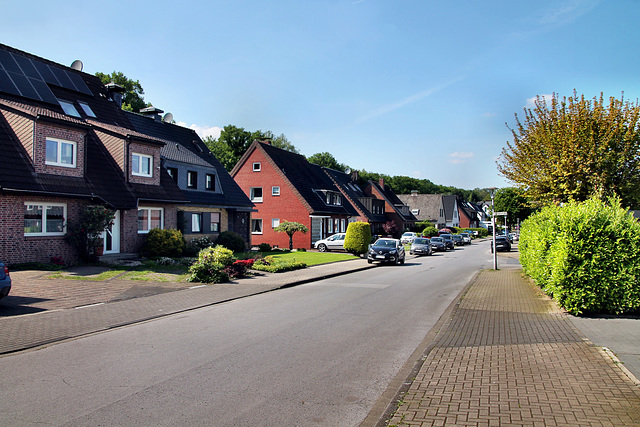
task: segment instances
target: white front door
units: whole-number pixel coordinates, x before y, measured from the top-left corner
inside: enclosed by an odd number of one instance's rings
[[[120,253],[120,211],[116,211],[113,222],[108,229],[103,232],[104,250],[104,254],[113,253]]]

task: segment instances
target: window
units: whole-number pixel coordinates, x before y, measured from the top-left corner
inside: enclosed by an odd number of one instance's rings
[[[279,218],[273,218],[272,221],[272,228],[275,228],[279,226],[280,225],[280,221]]]
[[[206,187],[205,187],[207,190],[214,191],[216,190],[215,175],[211,174],[207,174],[206,177]]]
[[[46,138],[46,153],[45,164],[50,165],[68,167],[76,167],[76,150],[77,144],[74,142],[51,138]]]
[[[412,211],[411,211],[413,215],[419,215],[420,211],[420,209],[412,209]]]
[[[176,182],[178,181],[178,169],[173,167],[167,167],[167,171],[171,178]]]
[[[210,232],[219,232],[220,228],[220,213],[211,213],[210,216]]]
[[[30,203],[25,203],[24,220],[24,233],[26,236],[47,235],[64,235],[66,231],[65,221],[66,209],[66,204],[60,204]]]
[[[333,193],[329,192],[327,192],[326,195],[326,204],[328,205],[332,205],[333,203]]]
[[[156,228],[163,228],[163,208],[147,208],[143,207],[138,209],[138,234],[145,234],[149,232],[149,230]]]
[[[72,102],[61,100],[58,99],[58,101],[63,110],[65,114],[76,117],[80,118],[81,117],[77,110],[73,104]]]
[[[280,194],[280,187],[278,186],[273,186],[272,189],[272,196],[279,196]]]
[[[191,224],[191,232],[193,233],[197,233],[201,232],[201,226],[202,214],[198,213],[192,213]]]
[[[263,200],[263,196],[262,187],[254,187],[250,188],[250,200],[253,202],[262,202]]]
[[[258,172],[261,171],[261,163],[259,162],[254,162],[252,166],[254,172]]]
[[[339,228],[340,220],[338,219],[334,219],[334,226],[335,232],[339,232],[340,231]]]
[[[347,225],[347,221],[344,219],[342,219],[341,222],[341,232],[346,232]]]
[[[328,219],[327,222],[328,230],[327,228],[328,233],[332,234],[334,231],[333,225],[333,221],[332,219]]]
[[[262,234],[262,219],[252,219],[251,222],[251,233],[254,234]]]
[[[152,177],[153,158],[152,156],[136,153],[132,153],[132,174],[138,176]]]
[[[87,103],[79,101],[78,102],[85,114],[90,117],[96,118],[96,116],[95,114]]]
[[[336,194],[335,197],[335,204],[339,206],[342,204],[341,194],[340,196],[340,194]]]
[[[197,172],[193,171],[188,171],[187,174],[187,187],[190,188],[197,188]]]

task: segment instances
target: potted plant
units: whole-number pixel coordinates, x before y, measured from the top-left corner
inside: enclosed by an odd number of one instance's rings
[[[68,231],[66,237],[68,242],[74,246],[78,251],[81,259],[85,262],[91,260],[91,255],[100,256],[99,251],[103,251],[103,243],[102,234],[111,224],[115,215],[114,211],[100,205],[89,205],[83,211],[79,223],[69,222]]]

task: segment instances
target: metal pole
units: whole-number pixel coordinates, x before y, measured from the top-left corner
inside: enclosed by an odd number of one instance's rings
[[[493,262],[493,266],[494,270],[498,270],[497,259],[496,236],[496,223],[495,219],[494,196],[494,191],[491,192],[492,210],[492,240]]]

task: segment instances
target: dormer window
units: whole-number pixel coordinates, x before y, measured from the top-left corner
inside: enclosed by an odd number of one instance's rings
[[[79,101],[78,102],[85,114],[90,117],[96,118],[96,116],[95,114],[87,103]]]
[[[46,156],[45,163],[48,165],[75,168],[76,166],[76,142],[61,140],[62,139],[46,138]]]
[[[132,174],[136,176],[151,177],[153,168],[153,158],[152,156],[136,153],[132,153]]]
[[[81,117],[79,113],[75,107],[72,102],[67,101],[58,99],[58,101],[64,112],[68,115],[80,118]]]

